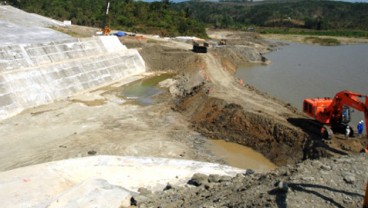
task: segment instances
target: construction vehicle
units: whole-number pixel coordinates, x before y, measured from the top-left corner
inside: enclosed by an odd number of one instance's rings
[[[227,45],[227,43],[226,39],[221,39],[218,44],[218,45],[222,46]]]
[[[350,112],[350,107],[355,109],[364,113],[365,125],[367,134],[368,136],[368,96],[345,90],[340,92],[339,92],[332,98],[310,98],[304,99],[303,104],[303,112],[309,116],[313,118],[323,125],[321,131],[327,135],[326,139],[332,138],[334,132],[344,132],[347,127],[350,129],[350,136],[354,134],[353,129],[348,125],[351,119]],[[359,99],[361,98],[365,98],[365,103]]]
[[[106,36],[109,35],[110,35],[111,31],[110,27],[109,26],[110,22],[109,13],[110,2],[108,0],[107,2],[107,6],[105,16],[105,23],[103,27],[102,28],[102,34]]]
[[[204,39],[195,38],[197,39],[193,39],[193,52],[200,53],[207,53],[207,49],[209,45]]]

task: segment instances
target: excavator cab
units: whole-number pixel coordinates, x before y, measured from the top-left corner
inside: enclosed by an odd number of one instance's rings
[[[348,106],[344,106],[342,112],[341,120],[340,123],[345,124],[347,125],[351,120],[351,110]]]

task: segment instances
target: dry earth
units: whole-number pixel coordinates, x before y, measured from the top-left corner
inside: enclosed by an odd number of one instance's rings
[[[139,49],[149,69],[153,74],[165,72],[176,73],[173,79],[166,81],[167,92],[154,97],[155,103],[151,105],[140,105],[121,95],[124,86],[129,80],[81,94],[64,101],[28,110],[15,117],[0,122],[1,141],[0,146],[0,170],[7,170],[28,165],[61,159],[99,154],[148,156],[182,158],[215,162],[221,161],[205,148],[206,137],[236,142],[250,147],[262,153],[273,162],[281,166],[298,163],[308,158],[317,159],[323,156],[343,155],[357,153],[365,144],[366,140],[348,140],[336,139],[327,143],[320,140],[318,124],[307,118],[288,104],[277,100],[243,83],[232,75],[238,65],[247,61],[258,63],[266,63],[261,54],[271,50],[273,45],[269,44],[253,33],[225,33],[229,44],[225,47],[211,48],[207,54],[195,54],[190,51],[190,44],[146,36],[130,37],[120,40],[129,47],[135,47]],[[178,193],[171,186],[166,189],[173,193],[144,198],[145,204],[138,198],[131,202],[143,207],[158,207],[161,199],[169,207],[286,207],[285,203],[294,208],[303,200],[300,206],[331,207],[354,207],[361,203],[366,170],[359,167],[366,162],[363,156],[329,160],[314,161],[292,167],[288,167],[263,175],[239,176],[234,179],[217,177],[199,179],[209,182],[197,184],[197,188],[188,188]],[[290,192],[271,191],[270,184],[278,180],[284,180],[290,183]],[[320,188],[324,190],[338,192],[333,196],[322,197],[320,192],[315,192],[316,198],[298,194],[300,190],[309,194],[315,191],[306,188]],[[216,32],[209,33],[215,37]],[[331,172],[335,178],[330,178]],[[335,167],[334,162],[340,165]],[[338,186],[343,183],[345,187]]]
[[[40,163],[97,154],[102,155],[123,155],[180,158],[215,162],[217,160],[203,147],[206,141],[204,137],[188,128],[188,123],[179,113],[172,111],[164,94],[160,95],[157,99],[156,104],[144,106],[138,104],[121,95],[124,88],[120,86],[127,83],[121,82],[114,85],[72,97],[65,101],[60,101],[47,105],[28,110],[15,117],[0,122],[0,137],[2,138],[0,146],[0,170],[7,170]]]

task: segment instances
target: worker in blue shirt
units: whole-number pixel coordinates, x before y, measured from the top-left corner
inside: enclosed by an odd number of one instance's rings
[[[363,123],[364,124],[363,120],[361,120],[358,124],[357,126],[358,136],[360,138],[363,132],[364,127]]]

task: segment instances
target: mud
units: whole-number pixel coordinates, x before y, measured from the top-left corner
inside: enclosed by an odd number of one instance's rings
[[[246,146],[237,144],[238,143],[227,142],[223,140],[210,140],[208,147],[210,151],[224,160],[228,165],[239,168],[246,169],[251,169],[255,171],[260,173],[274,170],[278,167],[271,162],[261,154]]]
[[[196,88],[191,92],[183,97],[177,102],[176,109],[190,118],[190,120],[194,129],[209,138],[217,138],[241,144],[250,147],[259,152],[276,164],[279,165],[294,164],[301,161],[307,157],[308,148],[307,137],[303,132],[293,130],[279,123],[273,119],[245,111],[242,106],[232,103],[228,103],[225,101],[217,98],[209,97],[202,88]]]

